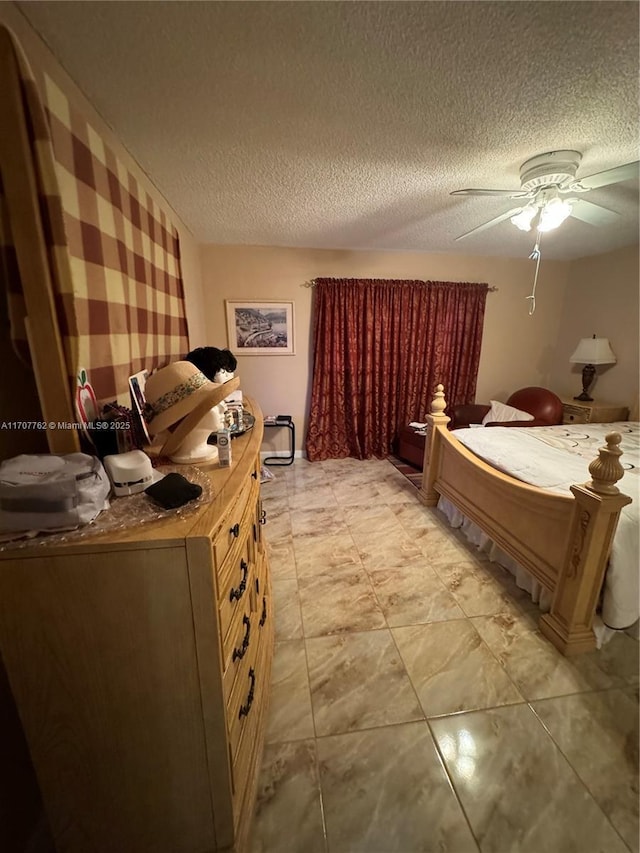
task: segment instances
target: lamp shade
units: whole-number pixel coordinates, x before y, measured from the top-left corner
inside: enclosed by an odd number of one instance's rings
[[[596,365],[605,364],[612,364],[616,363],[616,358],[610,346],[608,339],[604,338],[597,338],[595,335],[591,338],[587,338],[581,339],[576,349],[569,359],[571,363]]]

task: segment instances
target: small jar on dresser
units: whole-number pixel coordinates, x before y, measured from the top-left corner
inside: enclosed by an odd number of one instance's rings
[[[613,404],[601,403],[594,401],[582,401],[569,398],[563,398],[563,424],[580,423],[609,423],[628,420],[629,412],[628,407]]]

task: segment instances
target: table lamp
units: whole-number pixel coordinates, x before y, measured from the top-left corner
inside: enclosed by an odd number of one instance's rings
[[[582,372],[582,393],[573,399],[583,401],[592,401],[593,399],[588,392],[596,373],[595,365],[616,363],[616,358],[610,346],[608,339],[604,338],[597,338],[595,334],[590,338],[581,339],[576,349],[570,358],[570,362],[584,365]]]

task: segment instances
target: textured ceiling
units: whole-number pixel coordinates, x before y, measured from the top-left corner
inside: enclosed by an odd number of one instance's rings
[[[639,6],[637,2],[472,2],[24,2],[19,8],[200,242],[356,249],[373,249],[527,256],[534,240],[507,222],[457,243],[453,238],[515,206],[510,199],[450,197],[450,191],[465,187],[519,188],[519,167],[526,158],[554,149],[576,149],[584,154],[578,177],[638,159]],[[638,179],[592,191],[584,197],[622,214],[616,225],[596,227],[571,219],[544,237],[544,257],[574,258],[638,243]]]

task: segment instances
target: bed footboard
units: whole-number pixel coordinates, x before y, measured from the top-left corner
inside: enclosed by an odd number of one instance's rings
[[[551,611],[540,618],[540,630],[564,655],[574,655],[596,648],[592,624],[620,511],[631,499],[619,491],[615,484],[624,474],[619,461],[621,436],[617,433],[607,435],[607,446],[600,449],[598,458],[589,465],[591,482],[571,487],[572,496],[559,494],[526,484],[491,467],[458,442],[447,429],[448,418],[444,413],[446,405],[443,386],[438,385],[428,421],[420,499],[427,505],[435,507],[441,495],[447,498],[468,518],[476,524],[509,555],[532,574],[552,595]]]

